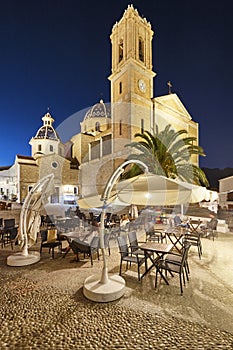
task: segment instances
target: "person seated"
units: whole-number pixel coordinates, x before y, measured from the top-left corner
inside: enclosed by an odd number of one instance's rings
[[[181,218],[180,218],[179,214],[176,214],[174,218],[174,222],[175,226],[180,226],[182,222]]]
[[[174,218],[174,225],[177,226],[183,227],[187,227],[189,226],[187,220],[181,220],[180,215],[181,214],[176,214]]]
[[[121,219],[120,222],[120,227],[123,228],[127,225],[126,224],[130,222],[130,221],[127,214],[123,214]]]

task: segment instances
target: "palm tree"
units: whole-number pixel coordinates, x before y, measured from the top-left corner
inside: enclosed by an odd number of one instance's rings
[[[137,142],[136,141],[126,145],[127,147],[131,147],[134,151],[129,155],[128,159],[138,159],[145,163],[148,167],[150,172],[156,174],[165,176],[174,179],[179,178],[180,180],[200,185],[209,186],[209,184],[205,174],[199,167],[191,163],[191,156],[194,155],[205,156],[202,147],[195,145],[196,138],[187,136],[182,138],[183,135],[187,134],[187,130],[174,131],[169,123],[160,133],[157,126],[153,134],[148,131],[144,131],[143,133],[136,133],[134,137],[142,139]],[[124,178],[130,178],[143,172],[138,165],[134,164],[124,175]]]

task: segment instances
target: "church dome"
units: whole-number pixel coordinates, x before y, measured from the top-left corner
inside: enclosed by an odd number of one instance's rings
[[[87,120],[91,118],[111,118],[111,108],[110,103],[107,104],[103,102],[102,98],[99,103],[97,103],[90,108],[86,113],[84,119],[85,120]]]
[[[35,138],[40,139],[61,140],[60,139],[58,135],[54,129],[52,125],[54,121],[55,120],[51,117],[50,113],[46,113],[42,119],[43,121],[43,125],[37,132]]]

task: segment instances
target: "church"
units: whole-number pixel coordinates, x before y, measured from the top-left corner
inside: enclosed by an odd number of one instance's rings
[[[51,172],[55,174],[55,180],[56,194],[52,197],[52,202],[62,202],[65,196],[84,197],[102,192],[107,181],[117,166],[124,162],[129,154],[130,150],[126,145],[135,140],[135,133],[146,131],[154,132],[156,124],[161,131],[167,124],[171,124],[175,131],[183,129],[187,130],[189,136],[195,137],[198,145],[198,123],[194,122],[192,118],[176,94],[172,93],[170,83],[168,95],[153,97],[153,82],[156,75],[152,66],[152,49],[153,31],[150,23],[140,15],[133,5],[129,5],[120,20],[114,24],[110,37],[112,48],[112,65],[109,77],[111,97],[110,103],[106,103],[102,100],[94,105],[86,112],[80,125],[80,130],[64,145],[53,127],[54,120],[48,111],[42,119],[43,124],[34,137],[30,140],[31,150],[31,156],[16,156],[15,164],[11,167],[0,171],[0,186],[2,194],[6,193],[9,197],[15,195],[20,202],[25,198],[31,187],[42,177]],[[198,157],[193,156],[192,160],[194,164],[198,165]]]
[[[153,97],[153,82],[156,75],[152,66],[152,47],[153,31],[150,24],[146,19],[141,17],[136,9],[131,4],[125,11],[122,18],[113,26],[110,38],[112,47],[112,65],[110,77],[111,101],[110,105],[105,104],[102,100],[91,108],[86,114],[81,124],[81,132],[71,138],[73,156],[80,161],[79,176],[80,195],[85,196],[102,192],[105,185],[110,176],[119,164],[123,163],[129,154],[130,150],[126,145],[135,140],[134,134],[146,130],[152,132],[157,124],[160,130],[170,123],[175,131],[183,129],[187,130],[189,136],[195,137],[198,143],[198,123],[194,122],[186,109],[176,94],[169,92],[166,96]],[[198,166],[198,157],[193,157],[192,162]]]

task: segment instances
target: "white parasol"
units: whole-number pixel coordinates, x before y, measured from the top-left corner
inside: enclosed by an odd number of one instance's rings
[[[136,177],[127,180],[121,181],[116,185],[116,190],[118,198],[121,201],[131,204],[147,206],[164,205],[172,205],[188,203],[193,203],[201,201],[205,199],[207,191],[205,187],[198,186],[183,182],[175,180],[165,177],[153,174],[143,174]]]
[[[122,296],[124,292],[125,283],[121,276],[108,276],[106,257],[104,249],[103,236],[104,238],[104,219],[112,189],[115,185],[114,195],[117,195],[118,200],[126,205],[136,204],[137,205],[170,205],[183,204],[205,199],[206,189],[201,187],[174,180],[154,174],[148,174],[146,165],[140,161],[134,160],[131,161],[126,161],[115,170],[106,185],[102,198],[103,203],[101,217],[100,234],[100,245],[103,257],[103,267],[101,276],[91,276],[85,280],[83,290],[85,296],[92,301],[104,302],[116,300]],[[137,163],[144,167],[146,173],[128,180],[117,182],[124,171],[124,167],[131,163]],[[89,197],[85,203],[93,205],[96,199],[99,201],[99,197],[93,196],[95,197]]]

